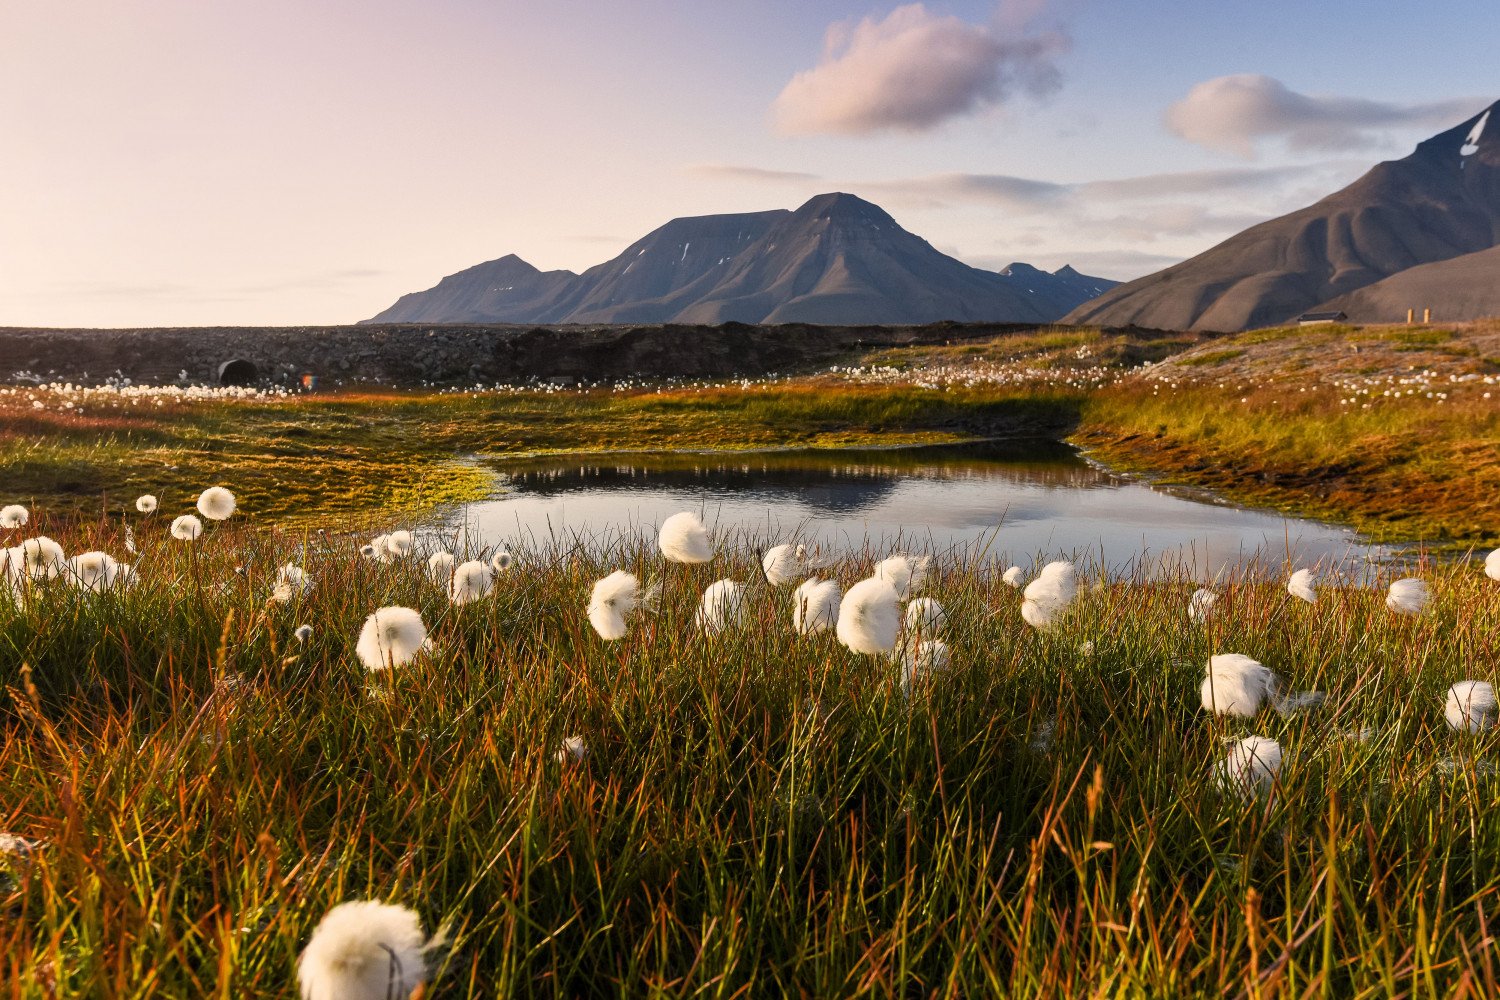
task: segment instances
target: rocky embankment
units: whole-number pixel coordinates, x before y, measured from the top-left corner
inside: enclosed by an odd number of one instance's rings
[[[401,386],[546,381],[565,383],[641,377],[718,378],[804,371],[859,356],[872,349],[982,340],[1029,327],[1011,324],[937,324],[917,327],[755,326],[734,323],[716,326],[549,327],[409,324],[278,328],[234,327],[113,330],[0,328],[1,381],[37,376],[47,380],[97,382],[119,373],[141,383],[173,383],[183,371],[191,382],[295,383],[304,375],[315,375],[323,386],[367,382]]]

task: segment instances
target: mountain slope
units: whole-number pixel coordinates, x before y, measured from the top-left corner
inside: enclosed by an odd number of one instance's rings
[[[1500,240],[1500,114],[1489,120],[1499,104],[1420,144],[1409,157],[1379,164],[1351,185],[1304,209],[1258,225],[1189,260],[1118,287],[1069,313],[1065,322],[1175,329],[1236,330],[1285,322],[1310,309],[1410,268],[1487,249]]]
[[[577,274],[566,271],[542,272],[512,256],[457,272],[427,291],[409,294],[367,322],[480,322],[624,324],[716,323],[920,324],[941,321],[1051,322],[1111,282],[1064,268],[1052,274],[1018,263],[1002,274],[977,269],[944,254],[901,227],[879,207],[849,194],[821,194],[798,209],[676,219],[645,236],[612,260]]]
[[[1374,323],[1404,322],[1410,308],[1418,318],[1429,308],[1434,321],[1445,322],[1500,316],[1500,245],[1485,250],[1411,268],[1323,304],[1320,309],[1345,311],[1351,321]]]

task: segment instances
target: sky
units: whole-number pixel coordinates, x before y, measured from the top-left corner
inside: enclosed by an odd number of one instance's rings
[[[906,4],[850,0],[548,0],[236,0],[0,0],[0,325],[78,327],[335,324],[360,320],[460,269],[513,252],[544,270],[598,264],[673,217],[792,207],[823,191],[847,191],[880,204],[906,228],[969,264],[996,270],[1015,260],[1127,280],[1197,253],[1256,222],[1308,204],[1500,98],[1489,42],[1500,33],[1500,4],[1479,0],[1426,5],[1380,0],[1280,3],[1256,0],[956,0]]]

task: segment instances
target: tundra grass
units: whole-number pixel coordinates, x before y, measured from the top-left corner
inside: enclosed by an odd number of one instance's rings
[[[904,691],[892,661],[849,653],[830,636],[793,635],[789,592],[754,583],[761,537],[724,538],[708,566],[664,566],[651,545],[623,536],[578,537],[541,550],[520,545],[490,599],[453,609],[416,559],[378,565],[355,554],[361,538],[215,526],[195,545],[167,539],[163,519],[132,517],[139,585],[120,594],[85,595],[57,581],[32,584],[22,605],[0,604],[0,829],[36,842],[28,858],[0,856],[0,962],[12,996],[285,997],[295,993],[295,959],[322,914],[348,898],[398,901],[452,932],[428,997],[728,996],[1475,997],[1500,994],[1492,934],[1500,903],[1500,785],[1496,735],[1454,735],[1443,724],[1444,689],[1461,678],[1492,679],[1500,648],[1500,587],[1471,562],[1405,566],[1433,584],[1435,604],[1417,619],[1389,614],[1379,591],[1329,587],[1314,607],[1248,575],[1219,582],[1219,612],[1205,628],[1187,624],[1188,579],[1087,584],[1071,617],[1047,634],[1021,624],[1017,595],[989,565],[949,553],[924,591],[945,603],[952,664]],[[1215,720],[1197,705],[1203,661],[1219,651],[1248,653],[1328,702],[1305,716]],[[419,609],[436,643],[431,656],[384,674],[366,674],[352,652],[362,618],[391,603]],[[619,567],[664,584],[659,606],[617,644],[600,641],[583,614],[592,581]],[[1229,740],[1252,732],[1282,741],[1287,764],[1267,797],[1223,790],[1213,774]],[[699,591],[719,576],[749,582],[745,623],[710,639],[692,625]],[[66,545],[125,554],[122,523],[42,517],[32,525]],[[317,584],[298,604],[267,602],[277,565],[300,561]],[[884,553],[861,553],[824,571],[849,586]],[[560,741],[579,734],[588,744],[582,761],[558,762]]]

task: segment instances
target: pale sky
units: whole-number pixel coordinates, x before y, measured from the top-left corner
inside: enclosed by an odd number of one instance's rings
[[[1270,3],[1265,0],[959,0],[906,5],[853,0],[633,0],[629,3],[397,0],[0,0],[0,325],[83,326],[331,324],[358,321],[460,269],[513,252],[539,267],[583,270],[676,216],[795,207],[818,192],[846,190],[881,204],[906,228],[972,265],[996,269],[1014,260],[1128,279],[1203,250],[1252,223],[1306,204],[1500,98],[1490,41],[1500,35],[1500,4],[1485,0],[1426,5],[1390,0]]]

